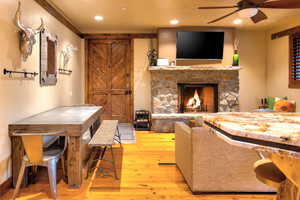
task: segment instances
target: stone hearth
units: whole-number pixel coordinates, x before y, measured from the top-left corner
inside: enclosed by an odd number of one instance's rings
[[[239,111],[239,72],[237,69],[219,70],[221,69],[215,70],[210,69],[208,70],[195,70],[193,67],[193,70],[180,70],[180,68],[174,68],[174,70],[163,70],[155,69],[151,70],[151,81],[152,103],[152,109],[153,113],[179,113],[178,106],[179,101],[178,92],[178,84],[181,83],[209,84],[218,84],[218,112],[226,112]]]

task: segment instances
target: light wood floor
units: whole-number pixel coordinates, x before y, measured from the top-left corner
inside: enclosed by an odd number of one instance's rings
[[[83,200],[87,199],[96,200],[156,200],[160,199],[165,200],[275,200],[274,195],[192,195],[178,169],[174,166],[158,166],[159,162],[173,163],[175,161],[174,154],[174,134],[157,134],[149,132],[137,132],[137,144],[133,144],[123,145],[123,150],[117,146],[115,148],[117,155],[118,173],[121,178],[118,182],[112,177],[103,177],[99,174],[95,173],[88,180],[84,180],[82,187],[78,190],[74,189],[68,189],[65,183],[61,180],[57,186],[57,199],[66,200]],[[37,184],[21,189],[19,195],[19,200],[32,200],[51,199],[46,170],[42,177],[40,176]],[[1,200],[5,200],[10,198],[13,190],[11,190],[3,196],[5,197],[0,197]]]

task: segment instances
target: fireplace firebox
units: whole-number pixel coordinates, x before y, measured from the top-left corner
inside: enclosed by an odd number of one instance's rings
[[[218,112],[218,84],[202,84],[195,83],[197,84],[191,83],[179,83],[178,85],[179,103],[179,107],[178,111],[181,113],[198,112],[208,112],[212,113],[214,112]]]

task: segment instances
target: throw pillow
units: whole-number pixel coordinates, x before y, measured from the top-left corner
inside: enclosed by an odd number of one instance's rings
[[[277,100],[275,103],[274,110],[277,112],[295,112],[296,108],[296,103],[295,101],[281,100]]]
[[[286,97],[268,97],[267,100],[268,108],[273,110],[274,108],[274,107],[276,100],[281,100],[279,99],[288,100],[288,98]]]

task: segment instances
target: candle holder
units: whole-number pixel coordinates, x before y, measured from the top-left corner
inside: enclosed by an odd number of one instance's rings
[[[237,50],[234,51],[233,60],[233,66],[239,66],[239,55]]]

